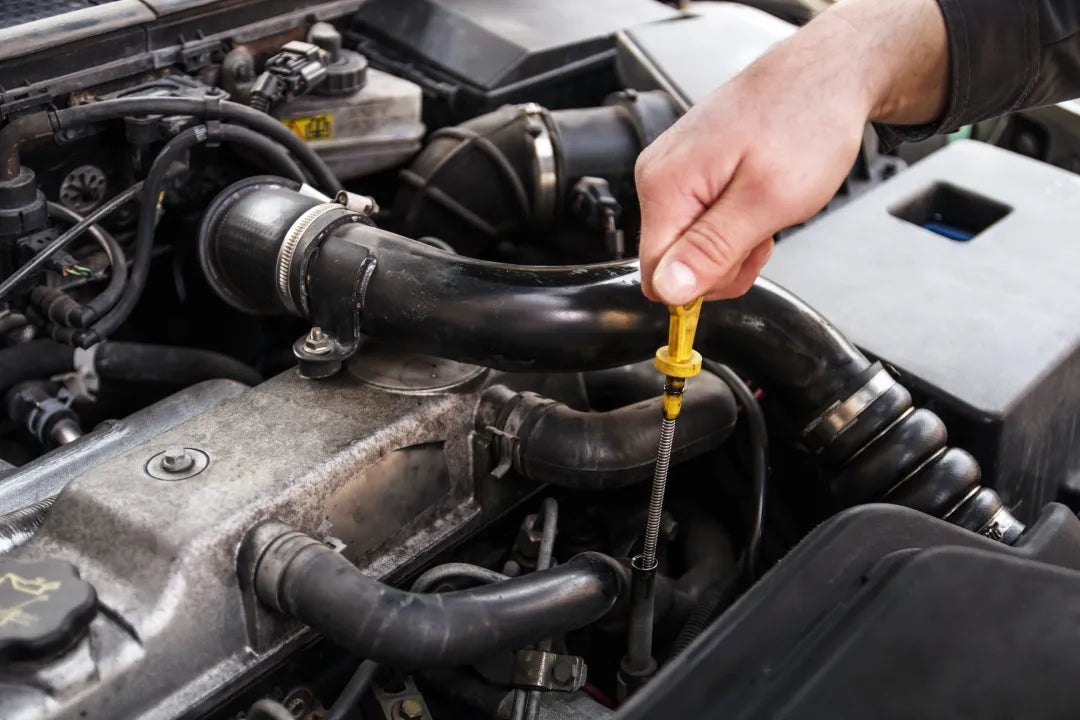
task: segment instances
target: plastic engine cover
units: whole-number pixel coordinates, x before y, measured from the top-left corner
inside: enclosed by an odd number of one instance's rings
[[[1075,617],[1075,598],[1080,590],[1080,522],[1066,507],[1054,504],[1013,549],[906,508],[873,504],[849,510],[820,526],[686,650],[654,679],[655,691],[636,695],[620,713],[620,720],[655,718],[797,719],[812,718],[1073,718],[1080,703],[1080,656],[1074,651],[1080,636]]]
[[[982,465],[984,483],[996,489],[1022,520],[1029,523],[1042,507],[1068,489],[1080,461],[1077,428],[1080,424],[1080,343],[1080,245],[1074,239],[1080,223],[1080,176],[985,144],[966,141],[954,143],[839,210],[823,217],[779,244],[764,274],[805,299],[869,354],[894,366],[917,397],[945,419],[952,443],[973,453]]]

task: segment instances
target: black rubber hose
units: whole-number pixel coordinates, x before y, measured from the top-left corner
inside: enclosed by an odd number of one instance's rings
[[[225,142],[241,145],[250,149],[266,165],[265,169],[287,178],[303,183],[307,180],[301,168],[278,141],[244,126],[224,124],[220,126],[220,131]]]
[[[156,382],[185,386],[206,380],[221,378],[234,380],[250,385],[258,384],[262,378],[256,370],[226,355],[201,349],[132,343],[106,342],[98,346],[95,356],[95,368],[100,376],[107,379],[141,382]],[[71,371],[74,367],[73,348],[48,340],[35,340],[30,342],[0,349],[0,393],[24,381],[49,377]]]
[[[648,479],[652,475],[659,433],[658,419],[661,415],[661,398],[657,397],[605,412],[583,412],[530,392],[516,393],[498,385],[489,392],[488,399],[500,407],[497,438],[512,458],[515,470],[530,479],[576,489],[603,490],[621,487]],[[676,434],[672,460],[677,464],[715,448],[727,438],[736,421],[735,401],[726,382],[708,372],[687,382],[687,391]]]
[[[741,377],[725,365],[706,360],[705,367],[726,382],[741,405],[747,421],[751,445],[750,450],[753,493],[752,506],[753,510],[749,528],[746,555],[746,571],[751,581],[758,576],[761,544],[763,534],[764,516],[767,494],[768,466],[768,431],[763,412],[754,394],[749,390]]]
[[[263,381],[261,375],[253,368],[227,355],[203,349],[123,342],[106,342],[99,346],[96,356],[96,368],[102,377],[113,379],[124,379],[142,382],[158,382],[186,386],[210,379],[229,379],[253,386]]]
[[[509,371],[579,371],[609,368],[651,358],[667,334],[668,312],[642,295],[637,261],[578,266],[522,266],[488,262],[451,254],[367,225],[350,223],[330,232],[321,243],[305,237],[297,244],[308,249],[291,256],[291,267],[278,269],[279,251],[293,215],[272,222],[251,222],[293,199],[298,214],[319,202],[288,191],[255,189],[222,209],[221,217],[208,218],[210,255],[219,264],[215,271],[230,288],[245,295],[244,304],[268,311],[284,311],[276,276],[284,270],[290,286],[304,285],[302,295],[323,303],[337,298],[361,308],[359,331],[370,336],[392,337],[397,347]],[[831,404],[857,390],[871,363],[817,312],[769,280],[761,279],[741,298],[708,304],[702,311],[697,344],[704,354],[721,360],[753,378],[786,405],[795,417],[808,422]],[[315,276],[333,276],[336,280],[320,285]],[[342,267],[356,267],[354,274],[342,273]],[[369,278],[360,276],[375,261]]]
[[[142,183],[137,183],[111,199],[49,243],[32,258],[0,283],[0,298],[4,297],[17,285],[43,267],[50,257],[76,240],[89,228],[117,209],[133,199],[141,192]]]
[[[105,100],[59,110],[54,113],[55,130],[80,128],[93,123],[130,116],[153,114],[193,116],[202,120],[222,120],[244,126],[273,140],[285,147],[311,175],[320,189],[332,196],[341,189],[341,183],[319,155],[304,141],[275,119],[249,107],[232,102],[189,98],[136,97]]]
[[[148,280],[152,257],[154,237],[157,224],[159,207],[164,194],[166,177],[173,164],[192,148],[206,141],[207,135],[205,126],[196,126],[184,130],[166,143],[153,162],[143,183],[130,277],[121,297],[111,310],[98,320],[88,329],[74,336],[75,343],[82,347],[88,347],[108,337],[123,324],[134,310],[146,286]]]
[[[673,643],[669,656],[669,660],[680,654],[728,607],[734,602],[743,586],[742,579],[746,574],[744,570],[745,562],[740,562],[724,577],[719,579],[704,590]]]
[[[74,365],[72,349],[48,339],[40,339],[0,349],[0,393],[4,393],[12,387],[25,381],[50,377],[71,371]]]
[[[108,257],[111,271],[110,281],[104,290],[86,304],[90,317],[83,322],[91,321],[113,307],[121,295],[128,276],[127,258],[120,244],[111,234],[98,225],[92,225],[87,229],[91,236],[95,237],[102,246]],[[60,204],[49,202],[48,207],[50,214],[65,219],[74,225],[82,221],[82,216]]]
[[[30,299],[41,311],[43,315],[55,323],[71,328],[84,328],[114,306],[122,293],[128,276],[127,261],[122,248],[113,236],[98,225],[92,225],[86,230],[106,252],[111,270],[109,281],[104,290],[85,304],[79,303],[61,289],[44,286],[35,287],[30,294]],[[47,207],[51,218],[64,220],[74,225],[82,222],[85,218],[59,203],[49,202]]]
[[[360,663],[355,672],[332,705],[328,713],[322,720],[348,720],[359,706],[364,694],[367,692],[380,668],[379,664],[370,660],[366,660]]]
[[[392,334],[396,342],[428,353],[507,370],[544,369],[550,371],[600,369],[647,359],[666,336],[668,313],[641,295],[638,261],[569,267],[524,267],[485,262],[447,254],[375,229],[354,225],[340,232],[343,237],[369,247],[377,262],[364,296],[362,330],[372,336]],[[822,316],[776,284],[760,278],[744,297],[710,304],[703,307],[696,344],[704,353],[742,370],[779,397],[798,415],[809,418],[832,403],[871,366],[869,361]]]
[[[947,430],[941,419],[929,410],[913,407],[910,394],[899,385],[883,394],[862,413],[873,420],[860,429],[859,436],[867,436],[862,445],[827,463],[834,474],[831,480],[831,490],[839,506],[844,507],[880,499],[915,509],[1010,544],[1022,533],[1024,526],[1012,518],[995,492],[980,485],[981,471],[975,458],[965,451],[947,446]],[[835,442],[845,440],[846,430]]]
[[[412,593],[390,587],[364,575],[344,557],[312,539],[296,532],[283,532],[262,551],[254,579],[261,600],[310,626],[316,631],[360,657],[406,670],[464,665],[497,651],[519,648],[544,637],[579,628],[602,617],[615,603],[620,591],[620,570],[614,560],[595,553],[584,553],[555,568],[482,587],[434,595]]]

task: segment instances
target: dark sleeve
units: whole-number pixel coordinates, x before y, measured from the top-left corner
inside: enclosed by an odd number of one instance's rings
[[[939,132],[950,132],[961,126],[1017,110],[1080,97],[1080,0],[937,0],[944,17],[949,39],[951,84],[947,109],[938,122],[918,127],[882,126],[878,129],[886,139],[917,140]]]

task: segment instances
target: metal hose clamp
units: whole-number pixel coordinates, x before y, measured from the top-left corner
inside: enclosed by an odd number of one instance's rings
[[[278,251],[276,266],[276,282],[279,295],[286,308],[291,312],[299,315],[303,314],[302,304],[299,298],[295,297],[290,279],[293,272],[293,264],[300,246],[308,232],[317,221],[329,213],[344,211],[343,206],[332,201],[313,206],[302,214],[287,231]]]
[[[807,425],[802,434],[804,438],[813,439],[818,447],[824,447],[838,436],[864,411],[879,398],[895,386],[896,382],[884,368],[876,373],[860,388],[845,400],[836,402],[817,418]]]
[[[534,183],[533,218],[543,223],[550,222],[554,216],[557,198],[557,189],[558,181],[554,141],[544,117],[546,110],[536,103],[527,103],[520,106],[520,112],[527,117],[528,127],[532,140]]]

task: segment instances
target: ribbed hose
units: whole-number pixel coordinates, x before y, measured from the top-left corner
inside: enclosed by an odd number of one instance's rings
[[[682,653],[737,597],[742,585],[740,581],[744,574],[743,567],[746,563],[742,562],[737,564],[727,576],[719,579],[705,588],[677,636],[669,655],[669,660]]]
[[[1011,544],[1023,533],[1024,526],[1015,520],[994,491],[980,485],[981,472],[977,460],[964,450],[948,447],[946,426],[937,415],[926,409],[913,407],[911,394],[899,383],[892,383],[820,450],[826,469],[832,473],[831,490],[838,503],[845,507],[869,502],[880,501],[906,506],[948,521],[971,531]]]

